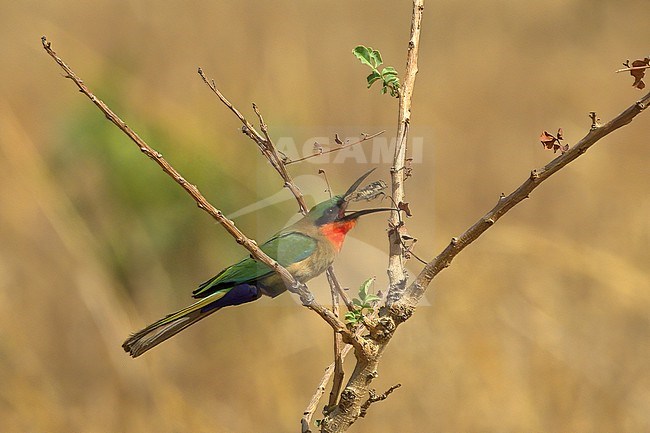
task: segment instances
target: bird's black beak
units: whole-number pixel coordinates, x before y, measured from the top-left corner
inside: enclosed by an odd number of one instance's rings
[[[365,209],[357,211],[353,211],[337,219],[340,221],[347,221],[356,219],[363,215],[379,212],[386,211],[393,211],[398,209],[392,208],[372,208],[368,209]]]

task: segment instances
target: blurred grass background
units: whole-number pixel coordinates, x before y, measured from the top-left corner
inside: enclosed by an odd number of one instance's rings
[[[298,430],[300,416],[331,356],[329,328],[287,295],[224,311],[134,361],[119,348],[127,334],[190,302],[193,287],[244,254],[240,248],[82,97],[40,47],[43,34],[92,89],[227,214],[279,191],[281,183],[240,131],[236,119],[215,99],[195,73],[198,65],[251,120],[250,101],[259,104],[273,134],[293,137],[298,144],[340,129],[394,134],[397,102],[364,87],[365,70],[349,52],[358,43],[380,49],[387,64],[403,69],[409,24],[410,2],[157,2],[141,0],[82,3],[65,0],[57,2],[3,2],[0,23],[0,384],[0,432],[281,432]],[[425,305],[397,335],[381,366],[378,390],[400,381],[404,386],[350,430],[356,432],[495,431],[650,432],[650,197],[648,193],[648,114],[602,142],[547,183],[460,256],[434,281]],[[493,205],[501,192],[510,192],[534,169],[554,157],[536,141],[541,130],[562,127],[570,144],[587,133],[591,109],[608,121],[639,97],[629,76],[613,74],[623,61],[648,55],[646,32],[650,3],[638,0],[560,0],[537,2],[483,1],[426,3],[420,63],[412,116],[414,134],[424,138],[423,158],[407,188],[414,216],[408,223],[420,256],[431,257]],[[385,224],[381,217],[368,217],[348,242],[335,267],[346,286],[355,286],[374,272],[385,285]],[[295,204],[287,200],[235,221],[248,235],[264,240],[296,213]],[[371,166],[349,160],[347,164],[312,162],[290,167],[293,174],[309,180],[323,167],[338,192]],[[327,197],[320,187],[304,188],[312,203]],[[310,287],[326,294],[326,281],[319,277]],[[388,164],[381,164],[376,176],[388,180]]]

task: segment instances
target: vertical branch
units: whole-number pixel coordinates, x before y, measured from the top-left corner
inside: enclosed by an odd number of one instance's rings
[[[393,165],[391,169],[392,197],[397,205],[405,201],[404,185],[407,142],[411,112],[411,103],[415,80],[418,70],[418,59],[421,24],[424,6],[424,0],[413,0],[412,17],[405,75],[401,90],[399,103],[398,126]],[[396,301],[404,290],[406,283],[406,274],[404,266],[404,252],[402,243],[400,239],[400,228],[403,223],[400,219],[399,210],[391,212],[389,223],[389,258],[388,269],[389,283],[388,304]]]
[[[336,405],[344,377],[343,362],[343,354],[342,356],[343,344],[342,337],[339,333],[334,332],[333,348],[334,350],[334,377],[327,406],[332,407]],[[332,311],[335,316],[339,317],[339,305],[340,301],[339,296],[339,290],[340,286],[334,274],[332,266],[330,266],[326,272],[331,291],[332,303]]]

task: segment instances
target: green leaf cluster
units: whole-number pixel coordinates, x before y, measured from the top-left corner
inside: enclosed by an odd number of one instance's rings
[[[345,314],[345,321],[349,324],[356,324],[361,322],[364,316],[373,311],[375,303],[381,300],[379,297],[371,293],[368,293],[369,289],[374,282],[375,278],[373,277],[365,281],[360,287],[358,295],[359,297],[352,300],[355,309]]]
[[[353,48],[353,53],[361,62],[369,67],[373,71],[366,77],[369,89],[376,81],[381,80],[382,86],[381,93],[384,94],[390,91],[391,96],[395,97],[399,97],[400,82],[397,71],[391,66],[386,66],[381,71],[377,68],[383,64],[383,60],[379,51],[362,45]]]

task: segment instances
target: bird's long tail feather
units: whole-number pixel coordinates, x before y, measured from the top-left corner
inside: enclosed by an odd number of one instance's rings
[[[218,292],[210,296],[205,298],[189,306],[174,313],[170,314],[128,337],[122,345],[123,349],[133,357],[137,357],[198,321],[219,310],[222,306],[209,307],[223,297],[226,293],[222,292]]]

